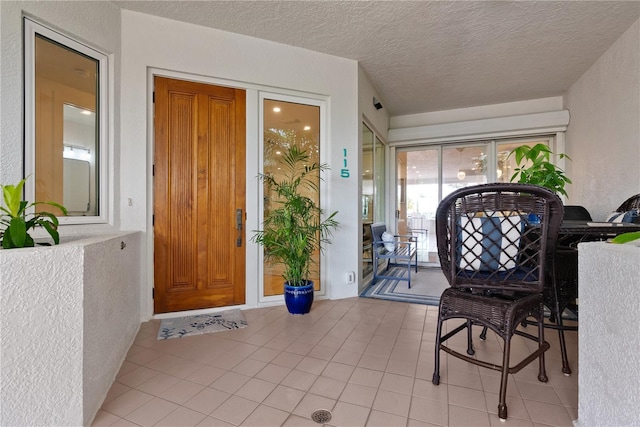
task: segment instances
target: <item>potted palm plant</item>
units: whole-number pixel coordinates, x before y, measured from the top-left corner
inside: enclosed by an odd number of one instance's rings
[[[322,252],[324,244],[329,244],[332,233],[339,225],[335,218],[337,211],[323,219],[324,212],[309,195],[319,192],[320,172],[328,169],[327,164],[310,163],[310,156],[295,144],[282,153],[281,159],[282,163],[281,171],[276,175],[270,173],[258,175],[265,185],[265,193],[273,198],[272,202],[274,206],[265,216],[263,223],[263,229],[254,231],[253,241],[263,246],[266,261],[283,265],[284,292],[285,302],[290,313],[295,314],[304,314],[309,312],[313,301],[314,283],[309,279],[314,253]]]
[[[54,244],[59,244],[59,234],[57,230],[59,222],[55,214],[47,212],[31,212],[31,208],[43,204],[52,206],[61,210],[66,216],[66,209],[60,204],[53,202],[40,202],[30,203],[22,199],[22,193],[26,178],[20,181],[17,185],[0,185],[0,188],[3,194],[4,206],[0,206],[0,236],[2,248],[6,249],[28,247],[36,246],[34,240],[30,234],[30,230],[40,227],[44,228],[52,238]],[[51,245],[45,242],[38,244],[43,245]]]

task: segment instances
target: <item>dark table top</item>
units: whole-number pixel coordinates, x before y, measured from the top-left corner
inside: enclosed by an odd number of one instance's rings
[[[562,222],[559,232],[559,244],[573,246],[580,242],[606,240],[619,234],[636,231],[640,231],[640,224],[630,223],[614,223],[602,222],[584,221],[568,220]]]
[[[617,223],[585,221],[567,220],[568,221],[563,221],[560,227],[560,234],[594,234],[615,235],[632,231],[640,231],[640,224],[630,223]]]

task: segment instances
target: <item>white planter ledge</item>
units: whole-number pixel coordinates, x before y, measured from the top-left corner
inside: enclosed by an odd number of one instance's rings
[[[0,250],[0,321],[2,338],[1,342],[0,399],[0,425],[88,425],[94,418],[137,332],[140,322],[139,296],[140,282],[141,237],[139,231],[78,238],[56,246],[5,250]]]

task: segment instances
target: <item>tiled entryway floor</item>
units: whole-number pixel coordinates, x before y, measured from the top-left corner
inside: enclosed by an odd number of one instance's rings
[[[578,373],[577,358],[577,332],[567,332],[569,356],[573,374],[567,377],[562,374],[557,332],[546,329],[546,338],[553,347],[546,353],[548,384],[538,382],[535,362],[510,378],[507,390],[509,418],[502,424],[497,417],[498,372],[471,365],[442,353],[441,385],[431,385],[437,307],[361,298],[316,301],[310,314],[302,316],[289,315],[284,306],[244,310],[249,327],[243,329],[162,341],[155,340],[160,321],[155,320],[143,324],[93,425],[142,426],[319,426],[310,417],[314,410],[327,409],[333,414],[327,426],[572,426],[572,419],[577,418]],[[475,340],[477,354],[500,353],[501,341],[490,334],[486,341]],[[512,355],[520,357],[531,343],[520,337],[514,337]]]

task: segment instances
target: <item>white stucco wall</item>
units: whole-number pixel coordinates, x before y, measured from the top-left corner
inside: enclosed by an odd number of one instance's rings
[[[28,426],[33,425],[78,425],[82,423],[82,340],[83,318],[82,296],[83,292],[82,273],[84,263],[82,247],[74,245],[62,245],[54,248],[0,250],[0,323],[2,327],[2,339],[0,345],[0,425]]]
[[[139,300],[141,232],[115,234],[110,237],[92,237],[83,241],[84,256],[83,331],[83,364],[82,368],[83,384],[83,424],[88,426],[100,407],[137,333],[140,323],[140,300]]]
[[[132,206],[121,205],[122,227],[148,232],[145,247],[146,270],[142,279],[143,314],[152,315],[151,289],[153,266],[151,216],[152,202],[151,157],[153,152],[152,127],[150,116],[150,69],[159,70],[166,75],[188,74],[189,79],[244,88],[247,92],[247,230],[259,229],[257,195],[258,141],[262,130],[258,128],[258,94],[260,90],[279,93],[317,96],[327,100],[329,133],[327,137],[328,146],[323,148],[325,159],[333,168],[325,176],[324,185],[331,197],[325,197],[327,212],[339,210],[338,219],[342,225],[326,252],[325,284],[329,298],[343,298],[357,295],[357,284],[345,284],[346,271],[357,271],[359,246],[358,241],[358,192],[357,159],[359,135],[358,98],[358,64],[353,61],[240,35],[128,11],[122,11],[122,72],[121,123],[122,127],[121,160],[122,198],[132,200]],[[247,304],[257,304],[258,278],[256,267],[258,247],[249,240],[247,244]],[[343,147],[348,150],[352,173],[349,179],[340,178],[340,169],[343,159]]]
[[[640,380],[640,329],[638,325],[640,293],[640,246],[628,244],[616,245],[604,242],[579,243],[580,322],[579,333],[579,393],[577,426],[599,426],[603,427],[638,426],[640,421],[640,396],[638,387]]]
[[[24,426],[45,425],[68,426],[88,425],[98,410],[139,328],[138,266],[140,261],[139,251],[140,233],[129,233],[107,236],[100,236],[68,242],[57,246],[4,250],[0,250],[0,324],[2,328],[2,339],[0,345],[0,426]],[[120,250],[122,241],[127,245]]]
[[[564,98],[565,107],[570,110],[571,122],[566,134],[566,151],[573,161],[566,164],[567,175],[574,181],[567,189],[571,203],[585,206],[595,220],[602,220],[630,196],[640,192],[640,21],[636,21],[567,92]]]
[[[360,114],[368,123],[368,124],[374,128],[375,132],[386,140],[389,127],[389,116],[388,111],[385,107],[385,101],[377,91],[366,72],[358,65],[358,102]],[[373,104],[374,97],[381,101],[383,108],[378,110]]]

